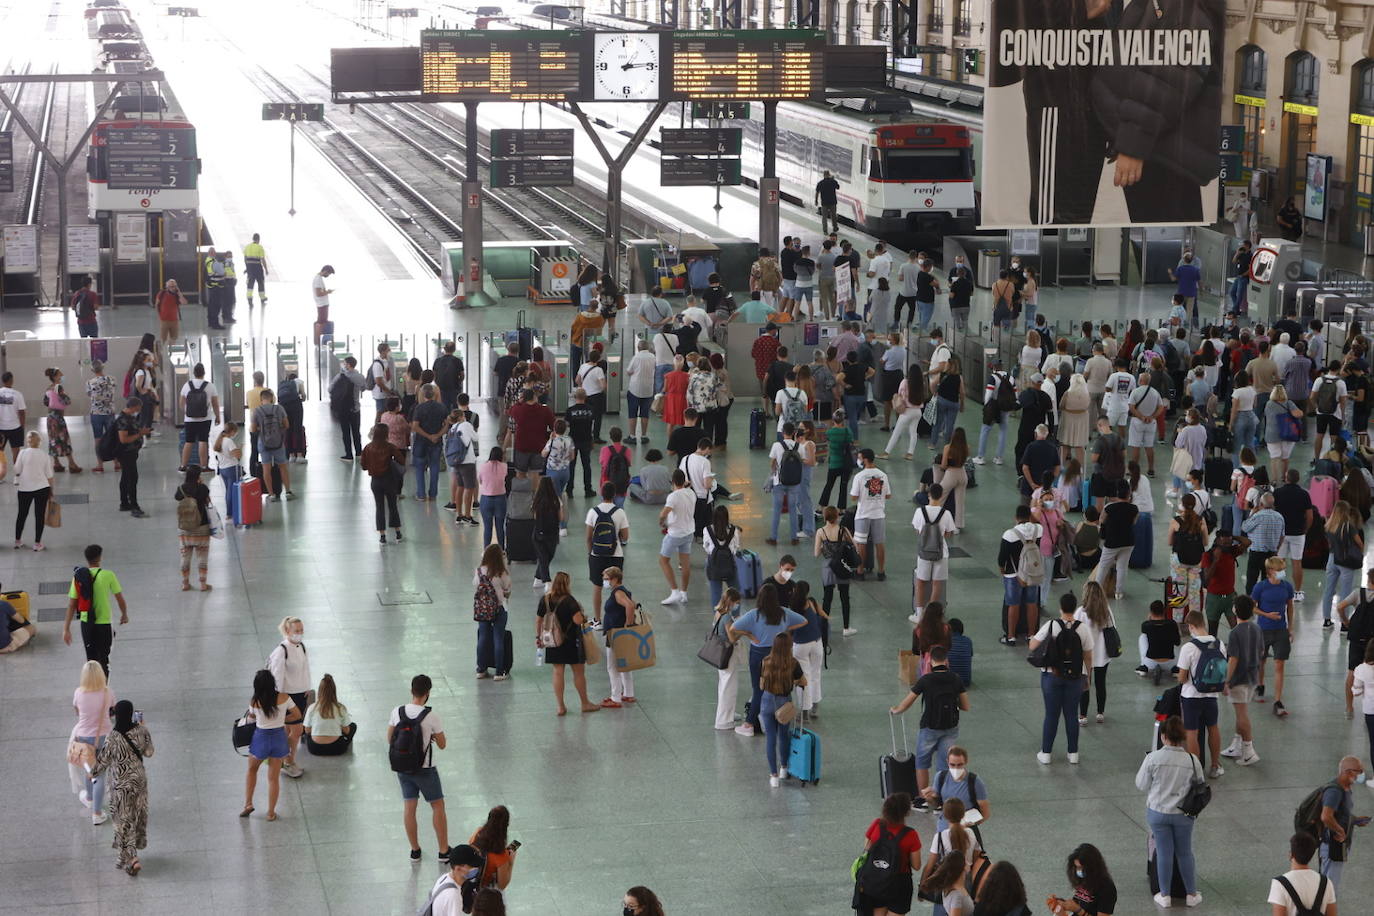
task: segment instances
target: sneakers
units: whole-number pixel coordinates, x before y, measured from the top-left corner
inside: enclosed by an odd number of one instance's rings
[[[78,798],[82,805],[88,808],[92,808],[92,802],[87,791],[83,788],[79,794]]]
[[[1265,684],[1258,684],[1256,688],[1254,697],[1255,701],[1261,703],[1266,702],[1265,693]]]
[[[419,863],[422,857],[422,850],[417,848],[410,850],[409,855],[411,861],[415,863]]]
[[[99,812],[92,815],[92,826],[99,826],[105,824],[109,819],[109,814],[106,812]]]
[[[140,508],[134,507],[130,512],[131,517],[140,519],[149,517],[147,516],[149,515]]]
[[[1078,723],[1080,726],[1084,726],[1088,724],[1088,717],[1081,715],[1078,718]]]
[[[1095,718],[1096,724],[1103,724],[1105,720],[1105,713],[1098,713]]]
[[[510,675],[507,673],[499,673],[494,676],[493,681],[504,681],[509,679]]]
[[[751,737],[755,736],[755,730],[753,726],[747,723],[743,723],[740,725],[734,728],[735,733],[742,736]]]
[[[1036,756],[1037,762],[1043,765],[1048,765],[1052,762],[1052,758],[1051,754],[1043,752],[1037,752]]]
[[[1242,766],[1249,766],[1260,761],[1260,757],[1255,751],[1252,744],[1247,744],[1242,748],[1242,752],[1237,763]]]
[[[452,848],[439,852],[437,858],[440,863],[445,865],[449,863],[450,852]]]
[[[985,465],[986,462],[984,458],[980,456],[973,457],[974,464],[980,466]]]
[[[920,612],[919,611],[909,614],[907,619],[914,624],[919,623],[920,617]]]
[[[1185,902],[1187,907],[1197,907],[1202,901],[1202,895],[1199,893],[1194,893],[1186,895]]]
[[[858,632],[856,628],[844,628],[842,631],[842,636],[847,637],[854,636]]]
[[[769,777],[769,784],[771,788],[778,788],[780,785],[780,781],[779,776],[773,775]]]
[[[445,504],[443,508],[447,510],[453,511],[457,509],[456,503],[450,502]]]
[[[1069,764],[1076,765],[1079,763],[1079,754],[1076,752],[1071,752],[1067,754],[1068,762]]]
[[[294,763],[288,762],[282,765],[281,772],[285,775],[292,778],[299,778],[304,774],[304,770],[298,765]]]
[[[1003,645],[1008,646],[1016,646],[1016,639],[1013,637],[1009,637],[1004,635],[1004,636],[999,637],[998,642]]]
[[[1243,743],[1237,734],[1228,746],[1219,752],[1221,756],[1229,758],[1236,758],[1240,757]]]
[[[1273,707],[1274,714],[1279,717],[1288,717],[1288,712],[1283,704],[1280,700],[1275,700]]]
[[[674,589],[667,598],[663,599],[660,603],[664,605],[669,605],[677,603],[687,603],[689,598],[685,591],[678,589]]]
[[[1300,590],[1299,590],[1294,593],[1293,600],[1299,602],[1304,602],[1306,599],[1305,592]]]
[[[1156,906],[1167,909],[1172,907],[1172,898],[1162,893],[1154,895],[1153,899]]]
[[[1146,665],[1140,665],[1134,669],[1137,676],[1144,678],[1148,677],[1149,669]]]
[[[786,767],[780,767],[778,775],[779,779],[788,779],[788,772]]]
[[[284,498],[288,501],[295,500],[295,495],[292,490],[289,489],[285,491]]]
[[[1005,463],[1001,457],[995,457],[993,460],[995,465],[1001,466]]]
[[[1331,629],[1335,626],[1332,620],[1328,618],[1323,620],[1323,629]]]
[[[886,575],[884,571],[879,571],[876,577],[878,581],[886,581]]]
[[[1208,771],[1207,775],[1209,779],[1217,779],[1224,775],[1225,770],[1220,765],[1213,765]]]

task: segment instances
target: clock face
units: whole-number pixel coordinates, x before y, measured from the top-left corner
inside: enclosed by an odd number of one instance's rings
[[[595,85],[595,99],[600,101],[623,100],[657,100],[659,96],[660,61],[659,56],[659,35],[647,33],[598,33],[595,39],[593,66]]]

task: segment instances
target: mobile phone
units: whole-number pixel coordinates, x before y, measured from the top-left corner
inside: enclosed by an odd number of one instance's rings
[[[136,724],[141,724],[144,720],[144,714],[142,710],[134,710],[132,716],[132,721]]]
[[[520,840],[515,840],[510,843],[508,847],[509,851],[513,852],[519,849],[522,844]]]

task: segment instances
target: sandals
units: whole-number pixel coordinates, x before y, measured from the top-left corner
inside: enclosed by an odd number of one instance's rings
[[[181,591],[191,591],[191,586],[189,581],[183,581],[181,587]]]
[[[134,859],[126,868],[125,871],[132,877],[138,875],[141,870],[141,863],[138,859]]]
[[[600,708],[613,709],[617,709],[622,708],[622,703],[615,701],[610,698],[605,698],[600,704]]]
[[[203,592],[207,592],[212,590],[212,586],[206,582],[202,582],[200,585],[199,590]]]
[[[270,822],[278,820],[278,815],[274,812],[275,813],[270,813],[266,816],[266,820]]]
[[[239,816],[241,818],[247,818],[253,813],[255,809],[253,805],[247,805],[241,812]]]

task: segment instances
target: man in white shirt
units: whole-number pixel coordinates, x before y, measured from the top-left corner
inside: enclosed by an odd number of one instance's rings
[[[699,304],[695,296],[689,296],[685,306],[679,316],[679,324],[694,323],[704,332],[709,333],[713,323],[710,315]]]
[[[795,437],[797,427],[792,421],[783,423],[779,432],[779,440],[772,445],[770,452],[770,478],[772,493],[771,535],[765,542],[775,546],[778,542],[779,525],[784,503],[788,504],[788,516],[792,531],[791,543],[797,546],[802,528],[800,523],[801,479],[804,472],[802,448]],[[795,454],[795,459],[788,457]]]
[[[655,366],[654,383],[654,395],[662,392],[665,377],[673,368],[678,342],[677,335],[671,333],[671,323],[661,328],[652,336]]]
[[[1346,382],[1338,376],[1341,370],[1340,362],[1334,360],[1329,363],[1326,371],[1313,385],[1311,399],[1316,415],[1316,434],[1313,454],[1317,456],[1324,455],[1329,445],[1324,447],[1324,439],[1328,433],[1332,443],[1340,437],[1348,394]]]
[[[1168,406],[1157,390],[1150,385],[1150,373],[1144,372],[1138,378],[1139,384],[1129,395],[1127,404],[1129,415],[1128,435],[1127,444],[1132,450],[1131,460],[1139,461],[1143,449],[1148,465],[1147,476],[1154,477],[1155,445],[1158,429],[1158,418]]]
[[[192,451],[197,451],[200,468],[208,468],[208,441],[212,416],[214,425],[219,425],[221,417],[220,404],[217,388],[205,378],[205,366],[198,362],[192,369],[193,377],[184,384],[179,394],[185,440],[182,450],[180,471],[184,472],[189,464]]]
[[[892,267],[892,259],[884,244],[880,242],[875,245],[866,274],[866,289],[870,299],[872,292],[877,289],[879,279],[889,279]]]
[[[853,478],[850,488],[850,497],[855,500],[856,509],[854,541],[861,557],[861,566],[856,578],[865,578],[866,571],[873,568],[872,559],[876,550],[877,579],[885,582],[885,502],[893,495],[887,474],[875,467],[875,454],[871,448],[864,448],[859,453],[864,467]]]
[[[785,376],[785,386],[774,395],[775,413],[777,417],[776,429],[778,442],[782,439],[784,425],[789,422],[798,424],[809,417],[808,403],[806,394],[798,388],[795,369],[789,369]]]
[[[317,322],[321,324],[328,321],[330,301],[330,296],[334,290],[327,286],[327,279],[335,273],[334,268],[330,265],[324,265],[312,280],[312,289],[314,300],[317,310]]]
[[[593,586],[593,598],[591,606],[598,617],[602,607],[603,575],[606,569],[614,566],[623,569],[625,559],[624,546],[628,541],[630,533],[628,518],[624,510],[614,503],[618,495],[613,484],[607,481],[601,488],[601,502],[588,510],[585,520],[586,538],[589,560],[589,579]],[[596,529],[598,524],[603,518],[608,519],[614,532],[609,545],[604,546],[597,544]]]
[[[484,858],[479,851],[470,845],[464,844],[449,849],[449,867],[436,882],[431,890],[427,905],[432,916],[463,916],[462,887],[465,880],[483,866]],[[513,862],[516,850],[509,850]]]
[[[12,387],[13,373],[6,370],[0,378],[0,444],[1,451],[6,443],[11,447],[15,461],[24,443],[24,426],[26,419],[26,404],[23,394]]]
[[[696,452],[681,457],[679,467],[686,475],[695,499],[694,516],[694,536],[699,537],[709,522],[713,497],[716,490],[716,478],[713,472],[710,457],[712,449],[711,440],[703,435],[698,441]]]
[[[1108,377],[1104,387],[1102,409],[1110,424],[1124,441],[1128,437],[1126,428],[1129,417],[1128,401],[1136,384],[1136,378],[1129,370],[1129,360],[1124,357],[1118,357],[1115,362],[1115,371]]]
[[[943,340],[943,331],[937,327],[930,331],[930,340],[933,348],[928,367],[928,374],[927,379],[928,391],[933,392],[947,369],[949,361],[953,358],[952,350]]]
[[[1290,344],[1290,334],[1285,332],[1280,334],[1279,341],[1273,348],[1271,352],[1271,357],[1277,365],[1279,375],[1282,377],[1288,363],[1296,354],[1296,350]]]
[[[478,435],[465,410],[456,410],[450,416],[451,425],[445,439],[445,451],[449,453],[448,440],[459,436],[467,449],[460,464],[451,467],[451,499],[456,511],[455,524],[476,526],[480,523],[472,515],[473,506],[478,504],[476,469],[478,460]]]
[[[372,392],[376,413],[374,423],[378,421],[385,408],[387,400],[392,397],[400,397],[394,381],[394,368],[390,356],[390,345],[381,342],[377,348],[377,354],[369,368],[369,374],[373,382]]]
[[[420,795],[431,805],[440,863],[447,863],[449,853],[446,815],[441,782],[433,761],[433,748],[445,749],[446,739],[439,715],[427,706],[433,682],[427,675],[418,674],[411,681],[411,702],[392,710],[386,735],[387,745],[391,747],[394,731],[403,725],[402,713],[407,727],[419,727],[420,741],[424,748],[418,769],[411,772],[396,772],[404,804],[404,825],[413,861],[420,861],[421,855],[416,812]]]
[[[1206,730],[1212,764],[1207,775],[1214,780],[1225,772],[1219,764],[1221,746],[1218,719],[1218,699],[1224,691],[1202,693],[1195,684],[1193,676],[1201,658],[1202,650],[1214,644],[1224,660],[1226,653],[1225,645],[1209,633],[1205,617],[1200,611],[1190,611],[1185,619],[1191,637],[1180,648],[1177,663],[1178,679],[1182,686],[1180,695],[1183,721],[1187,736],[1188,751],[1195,755],[1199,753],[1200,730]]]
[[[918,552],[915,570],[916,581],[913,612],[908,618],[913,623],[919,623],[926,602],[943,600],[944,584],[948,577],[949,538],[956,530],[953,513],[943,507],[944,490],[940,484],[933,484],[928,488],[929,505],[917,507],[912,520],[912,525],[917,535]],[[938,560],[921,558],[919,546],[922,542],[924,529],[933,526],[939,530],[941,537],[941,556]]]
[[[673,490],[668,494],[665,504],[659,515],[659,523],[664,531],[659,558],[659,564],[670,587],[670,595],[660,603],[667,605],[688,602],[687,590],[691,572],[691,552],[695,530],[695,512],[696,496],[688,481],[686,473],[680,468],[672,472]],[[675,554],[682,581],[680,590],[677,584],[672,563]]]
[[[647,435],[655,387],[655,358],[648,340],[640,339],[636,346],[636,352],[625,371],[626,389],[629,426],[626,442],[630,444],[647,444],[649,440]]]
[[[1308,831],[1298,831],[1290,837],[1290,870],[1283,875],[1271,880],[1267,902],[1272,906],[1272,916],[1297,916],[1299,904],[1308,912],[1315,912],[1328,916],[1336,916],[1337,910],[1335,885],[1319,872],[1311,868],[1310,864],[1318,849],[1318,840]]]
[[[921,269],[918,259],[918,252],[914,249],[908,253],[908,261],[900,265],[897,270],[895,305],[893,320],[900,325],[904,304],[907,308],[909,317],[908,324],[916,320],[916,297],[918,289],[917,279]]]

